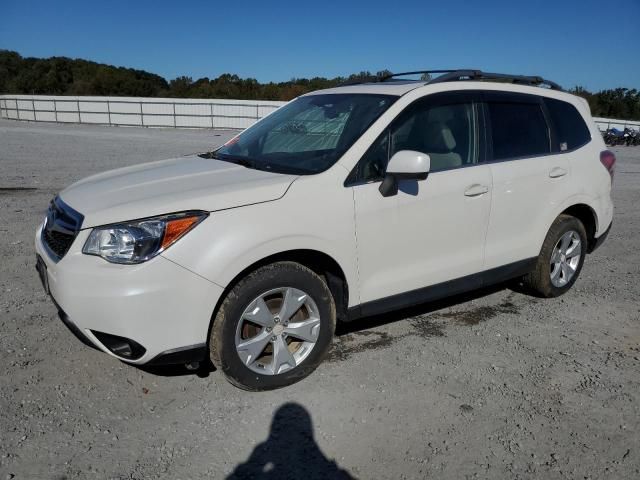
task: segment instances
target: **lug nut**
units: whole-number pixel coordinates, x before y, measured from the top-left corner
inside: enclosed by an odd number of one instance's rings
[[[268,327],[266,328],[267,332],[271,332],[272,331],[272,327]]]
[[[280,322],[280,318],[276,316],[275,318],[274,316],[274,323],[278,323]]]
[[[275,335],[273,336],[271,336],[271,342],[275,342],[277,338]]]

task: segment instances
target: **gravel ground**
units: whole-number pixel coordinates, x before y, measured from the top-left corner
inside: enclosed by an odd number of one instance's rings
[[[312,376],[289,388],[267,393],[248,393],[230,386],[218,372],[197,375],[178,369],[145,372],[82,346],[57,319],[55,308],[42,291],[34,267],[33,234],[53,193],[76,179],[106,169],[203,150],[230,138],[228,132],[118,128],[18,123],[0,119],[0,358],[5,371],[0,380],[0,478],[254,478],[470,478],[627,479],[640,477],[640,310],[639,303],[640,243],[640,148],[615,148],[618,159],[614,196],[616,211],[613,231],[601,249],[589,257],[573,291],[558,300],[539,300],[501,286],[341,327],[330,357]]]

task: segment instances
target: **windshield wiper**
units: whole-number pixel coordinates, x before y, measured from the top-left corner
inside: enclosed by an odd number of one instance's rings
[[[226,154],[222,155],[218,154],[217,151],[212,151],[198,155],[202,158],[215,159],[243,166],[246,168],[276,173],[295,175],[307,175],[315,172],[309,170],[272,163],[262,160],[259,161],[248,157],[230,155]]]
[[[227,155],[221,156],[215,151],[214,151],[199,155],[203,158],[207,158],[214,159],[236,164],[243,166],[247,168],[256,169],[260,169],[255,161],[251,159],[246,157],[233,156]]]
[[[246,157],[240,157],[225,155],[226,156],[221,156],[214,153],[214,157],[213,158],[224,161],[237,164],[251,169],[260,169],[258,162]]]

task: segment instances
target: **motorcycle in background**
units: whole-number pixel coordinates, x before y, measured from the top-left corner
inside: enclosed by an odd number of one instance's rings
[[[607,129],[603,136],[606,145],[611,146],[622,145],[623,132],[615,127]]]
[[[620,130],[614,127],[606,130],[602,135],[606,145],[613,146],[635,146],[640,145],[640,131],[627,127],[623,130]]]

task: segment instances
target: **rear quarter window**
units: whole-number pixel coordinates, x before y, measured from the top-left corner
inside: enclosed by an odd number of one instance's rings
[[[574,106],[570,103],[559,100],[549,98],[545,98],[544,100],[556,134],[556,145],[553,145],[555,151],[568,151],[577,149],[589,142],[591,138],[590,132],[583,118]]]

